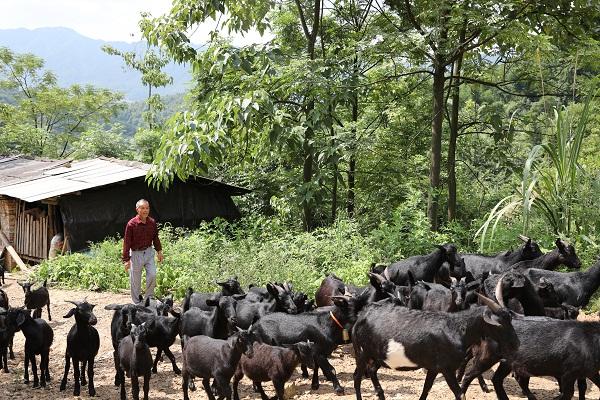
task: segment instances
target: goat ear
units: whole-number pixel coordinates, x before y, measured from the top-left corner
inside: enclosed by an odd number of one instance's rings
[[[24,313],[19,313],[16,319],[17,326],[20,326],[25,322],[26,318],[26,314]]]
[[[501,325],[497,320],[497,318],[490,309],[486,307],[486,308],[483,313],[483,320],[488,324],[495,326],[501,326]]]
[[[465,279],[466,283],[469,283],[475,281],[475,279],[473,275],[470,271],[467,271],[465,274]]]
[[[121,310],[124,306],[125,305],[119,304],[109,304],[104,307],[105,310]]]
[[[212,306],[214,307],[218,306],[219,302],[219,301],[212,299],[208,299],[207,298],[206,303],[208,306]]]
[[[557,238],[555,242],[555,244],[559,251],[564,254],[567,253],[567,249],[565,243],[559,238]]]
[[[280,293],[280,291],[277,285],[270,283],[267,284],[267,289],[270,294],[274,296],[278,297]]]
[[[78,309],[74,308],[70,310],[69,311],[63,318],[69,318],[73,316],[76,312],[76,310]]]
[[[408,277],[409,287],[415,286],[416,284],[416,282],[413,273],[409,270],[408,269],[407,275]]]

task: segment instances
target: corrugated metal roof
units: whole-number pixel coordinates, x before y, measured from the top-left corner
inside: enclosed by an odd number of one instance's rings
[[[91,159],[72,163],[70,167],[66,166],[45,170],[42,175],[26,181],[7,185],[0,187],[0,194],[21,199],[28,202],[33,202],[48,198],[76,192],[87,189],[106,185],[145,176],[149,166],[142,163],[131,162],[102,158]]]
[[[20,156],[14,156],[10,157],[0,157],[0,187],[33,179],[42,175],[44,171],[63,165],[68,164],[71,160],[55,160],[31,158]]]

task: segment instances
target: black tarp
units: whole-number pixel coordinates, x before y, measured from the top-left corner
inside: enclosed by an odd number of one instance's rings
[[[196,228],[203,221],[211,220],[218,216],[231,221],[240,217],[239,211],[235,205],[226,186],[212,185],[196,181],[186,182],[176,181],[166,190],[157,191],[149,187],[143,178],[83,191],[79,194],[60,196],[59,205],[63,223],[66,228],[69,246],[72,251],[84,250],[90,242],[98,242],[110,236],[123,235],[126,222],[135,215],[135,203],[143,197],[150,202],[151,210],[150,214],[159,223],[168,223],[176,227]]]

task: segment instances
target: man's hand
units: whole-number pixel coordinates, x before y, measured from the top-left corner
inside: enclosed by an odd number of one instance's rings
[[[129,271],[131,265],[131,261],[129,260],[130,261],[125,261],[124,263],[124,267],[126,272],[130,272]]]
[[[157,252],[157,258],[159,263],[162,263],[164,259],[164,257],[162,251],[158,251],[160,252]]]

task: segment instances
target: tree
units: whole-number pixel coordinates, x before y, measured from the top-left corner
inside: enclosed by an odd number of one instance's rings
[[[109,45],[103,45],[102,50],[108,54],[121,57],[127,66],[138,71],[142,74],[141,80],[143,85],[148,87],[147,108],[144,119],[147,124],[149,129],[154,129],[159,123],[157,114],[164,109],[164,105],[159,95],[152,92],[153,88],[163,87],[173,83],[173,78],[161,70],[170,62],[167,58],[148,47],[142,57],[138,56],[135,52],[123,52]]]
[[[100,89],[89,86],[72,85],[68,88],[62,88],[56,85],[56,77],[49,71],[43,70],[43,60],[31,54],[17,54],[6,48],[0,48],[0,88],[10,94],[13,111],[4,129],[8,134],[25,135],[29,138],[21,140],[20,151],[30,154],[54,157],[63,157],[69,154],[69,146],[85,128],[89,124],[97,122],[108,122],[122,106],[122,96],[105,89]],[[21,145],[28,143],[26,148]]]

